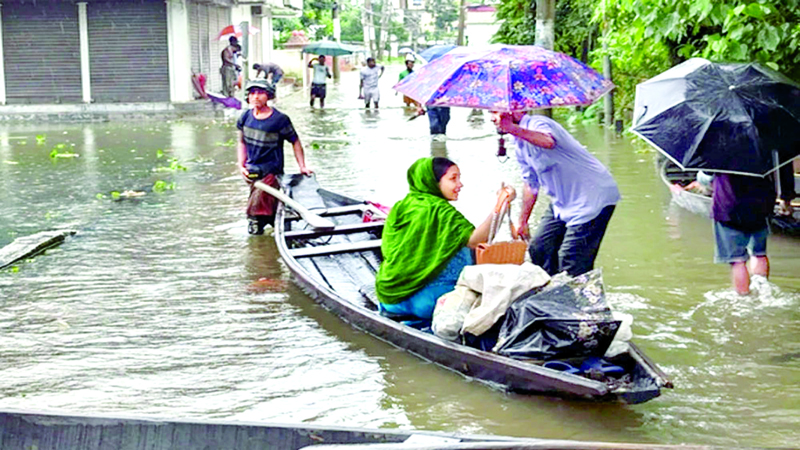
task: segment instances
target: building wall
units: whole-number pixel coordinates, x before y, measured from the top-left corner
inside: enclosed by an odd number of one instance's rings
[[[62,104],[134,102],[185,102],[193,99],[192,78],[193,74],[206,74],[206,90],[221,90],[220,55],[227,42],[218,40],[220,29],[232,23],[233,0],[2,0],[0,17],[0,104]],[[286,17],[299,14],[303,0],[294,0],[289,6],[282,0],[265,0],[262,5],[238,6],[236,13],[239,20],[248,20],[262,31],[251,39],[251,65],[259,59],[267,60],[271,50],[271,21],[274,14]],[[278,56],[300,74],[302,67],[300,56]]]
[[[499,28],[501,24],[496,18],[494,7],[489,7],[483,6],[475,9],[468,9],[465,24],[465,33],[466,45],[473,46],[489,44],[492,38]]]

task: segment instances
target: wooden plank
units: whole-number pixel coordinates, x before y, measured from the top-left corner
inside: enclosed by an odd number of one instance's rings
[[[70,230],[58,230],[56,231],[44,231],[31,235],[18,238],[6,246],[0,249],[0,269],[8,266],[22,259],[34,256],[52,247],[59,245],[65,240],[66,236],[74,235],[76,231]]]
[[[336,244],[296,249],[289,250],[289,254],[295,258],[336,254],[341,253],[365,251],[380,249],[381,244],[381,240],[378,239],[352,243],[340,244]]]
[[[284,236],[287,240],[292,239],[306,239],[324,237],[322,236],[349,234],[360,232],[367,232],[382,229],[384,225],[383,222],[368,222],[366,223],[361,223],[342,225],[337,225],[334,229],[326,231],[305,230],[289,231],[285,232]]]

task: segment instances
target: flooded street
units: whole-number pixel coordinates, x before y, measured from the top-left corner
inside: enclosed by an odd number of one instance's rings
[[[169,418],[203,418],[407,428],[580,440],[788,447],[800,441],[800,240],[771,235],[768,249],[772,268],[771,285],[742,298],[729,289],[729,268],[711,263],[714,249],[710,219],[677,208],[655,170],[655,153],[592,125],[573,124],[568,129],[612,170],[623,196],[611,221],[598,258],[612,307],[634,315],[634,341],[671,376],[676,388],[643,405],[622,406],[507,394],[437,367],[353,329],[317,305],[294,284],[280,260],[271,234],[247,236],[244,210],[248,190],[235,169],[234,122],[189,120],[164,122],[0,126],[0,247],[19,237],[47,229],[73,229],[78,232],[59,247],[0,272],[0,408],[40,409],[80,414],[119,414]],[[390,88],[401,68],[391,66],[381,81],[381,111],[364,111],[358,99],[358,73],[344,73],[338,86],[329,85],[325,111],[311,111],[303,92],[278,99],[277,106],[292,118],[306,149],[307,163],[323,187],[389,205],[407,192],[406,170],[419,156],[446,156],[460,164],[464,186],[456,205],[473,223],[483,219],[494,204],[495,192],[503,180],[521,188],[520,169],[513,158],[501,163],[495,155],[497,136],[487,114],[471,121],[468,110],[453,109],[446,142],[431,141],[425,116],[414,121]],[[291,149],[286,146],[287,172],[297,172]],[[128,190],[146,192],[142,197],[115,197]],[[532,217],[537,221],[546,203],[540,201]],[[54,150],[79,157],[49,157]]]

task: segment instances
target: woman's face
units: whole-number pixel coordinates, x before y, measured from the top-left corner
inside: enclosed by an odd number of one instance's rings
[[[444,197],[449,201],[457,201],[460,190],[463,186],[460,179],[460,171],[457,165],[451,165],[439,181],[440,189]]]

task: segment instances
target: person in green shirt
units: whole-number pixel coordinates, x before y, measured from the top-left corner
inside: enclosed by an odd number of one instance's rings
[[[472,252],[479,244],[487,241],[492,218],[492,213],[477,227],[468,221],[450,202],[457,200],[462,187],[460,170],[455,163],[446,158],[436,157],[426,157],[416,161],[408,170],[409,194],[391,208],[383,230],[381,248],[383,259],[378,271],[375,285],[381,312],[386,315],[409,316],[430,320],[438,297],[453,290],[463,267],[474,264]]]
[[[415,60],[411,57],[408,57],[412,55],[407,55],[405,63],[406,65],[406,70],[400,73],[398,81],[402,80],[413,72],[413,68],[415,64]],[[418,109],[421,108],[419,103],[413,99],[409,97],[404,95],[403,98],[406,107],[414,107]]]

